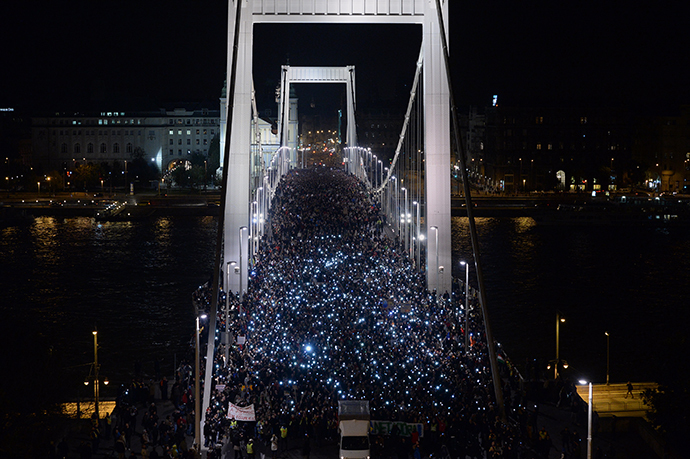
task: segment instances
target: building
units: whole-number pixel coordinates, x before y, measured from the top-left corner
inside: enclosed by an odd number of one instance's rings
[[[187,160],[194,151],[207,156],[211,140],[219,134],[220,124],[219,111],[204,108],[198,109],[176,108],[170,111],[163,109],[151,112],[115,112],[105,111],[94,114],[72,113],[74,114],[58,113],[52,116],[36,117],[32,118],[32,145],[33,163],[42,166],[44,170],[74,170],[77,164],[85,163],[106,164],[119,167],[132,160],[134,155],[139,154],[155,163],[159,171],[164,172]]]
[[[681,106],[678,114],[671,116],[649,117],[644,118],[638,127],[633,153],[635,160],[644,165],[645,173],[645,184],[651,191],[690,194],[690,106]]]
[[[479,140],[481,130],[481,118],[473,112],[470,113],[472,135],[464,136],[472,154],[469,166],[474,176],[492,184],[494,189],[509,192],[523,192],[553,190],[576,191],[597,191],[614,190],[630,182],[629,170],[632,166],[632,150],[635,119],[625,111],[616,109],[568,108],[524,108],[495,106],[485,108],[484,141]],[[477,162],[484,165],[478,167]]]

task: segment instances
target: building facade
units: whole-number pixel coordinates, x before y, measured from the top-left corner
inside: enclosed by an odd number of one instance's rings
[[[170,111],[163,109],[156,112],[101,112],[97,114],[67,114],[61,113],[51,116],[32,118],[32,154],[34,164],[39,164],[46,170],[72,170],[79,164],[86,163],[120,165],[132,160],[135,155],[140,155],[156,164],[159,171],[164,172],[187,160],[194,151],[207,156],[211,140],[219,134],[220,122],[218,110],[176,108]]]
[[[600,191],[613,190],[630,181],[628,170],[631,166],[635,119],[622,110],[610,109],[549,108],[524,108],[495,106],[486,108],[484,112],[485,125],[482,130],[482,118],[474,112],[470,112],[472,135],[465,136],[470,154],[469,167],[475,183],[488,183],[496,190],[519,193],[523,192],[556,190],[571,191]]]

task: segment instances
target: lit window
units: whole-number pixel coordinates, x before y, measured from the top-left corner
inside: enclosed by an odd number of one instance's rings
[[[540,144],[539,142],[536,146],[537,151],[538,150],[541,150],[542,148],[541,142]]]
[[[191,130],[187,129],[189,130],[186,131],[187,135],[191,135]]]
[[[171,128],[169,131],[169,135],[173,135],[174,133],[174,132]]]
[[[182,135],[182,130],[178,130],[177,134],[178,132],[178,135]]]

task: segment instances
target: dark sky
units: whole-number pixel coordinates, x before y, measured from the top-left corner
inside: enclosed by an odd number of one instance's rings
[[[574,104],[672,108],[690,101],[689,14],[684,2],[626,2],[599,2],[595,5],[571,2],[452,1],[451,6],[451,52],[456,98],[460,104],[489,104],[494,93],[504,105]],[[6,8],[0,21],[0,106],[28,111],[49,110],[129,109],[138,106],[156,106],[182,101],[204,102],[215,107],[225,75],[227,8],[226,1],[95,1],[75,0],[65,2],[25,1]],[[255,84],[263,109],[272,107],[272,89],[278,82],[281,64],[303,65],[357,65],[357,91],[363,107],[394,98],[406,103],[419,45],[419,30],[409,26],[291,26],[261,25],[255,35]],[[299,93],[301,98],[328,97],[328,91],[307,88]]]

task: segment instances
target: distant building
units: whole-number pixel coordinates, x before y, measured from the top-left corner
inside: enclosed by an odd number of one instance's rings
[[[644,165],[645,173],[645,183],[649,189],[659,192],[675,192],[690,194],[690,106],[683,106],[675,116],[650,117],[644,118],[639,125],[633,152],[634,158],[640,163]]]
[[[404,120],[404,114],[396,113],[392,113],[386,109],[381,111],[361,112],[357,112],[358,134],[358,140],[359,146],[370,149],[378,154],[380,158],[385,158],[391,161],[397,147]],[[408,135],[412,131],[411,127]],[[386,166],[390,164],[387,161]]]
[[[609,109],[553,108],[525,108],[496,106],[484,108],[485,123],[482,127],[482,116],[474,110],[470,111],[463,138],[470,154],[468,167],[474,182],[497,190],[509,192],[521,192],[550,190],[581,191],[596,191],[613,190],[620,187],[623,179],[630,181],[625,173],[631,165],[635,119],[622,110]]]
[[[261,185],[259,182],[264,173],[264,168],[268,168],[273,155],[281,146],[279,127],[280,121],[257,115],[251,120],[250,139],[251,148],[250,165],[250,174],[253,189]],[[285,143],[292,151],[293,158],[296,158],[299,139],[298,106],[298,99],[292,87],[290,93],[288,120],[288,128],[285,134]],[[220,101],[220,166],[216,174],[221,176],[224,162],[225,146],[225,137],[227,122],[227,81],[222,90]],[[281,109],[279,97],[276,101],[279,114]]]
[[[106,163],[112,166],[121,165],[130,160],[135,152],[142,152],[144,157],[155,163],[160,171],[164,172],[185,161],[194,151],[207,156],[211,140],[219,134],[220,124],[219,111],[204,108],[195,110],[176,108],[171,111],[162,110],[151,112],[102,112],[95,114],[71,114],[59,113],[52,116],[32,118],[32,135],[33,163],[41,165],[44,170],[72,170],[80,163]]]

